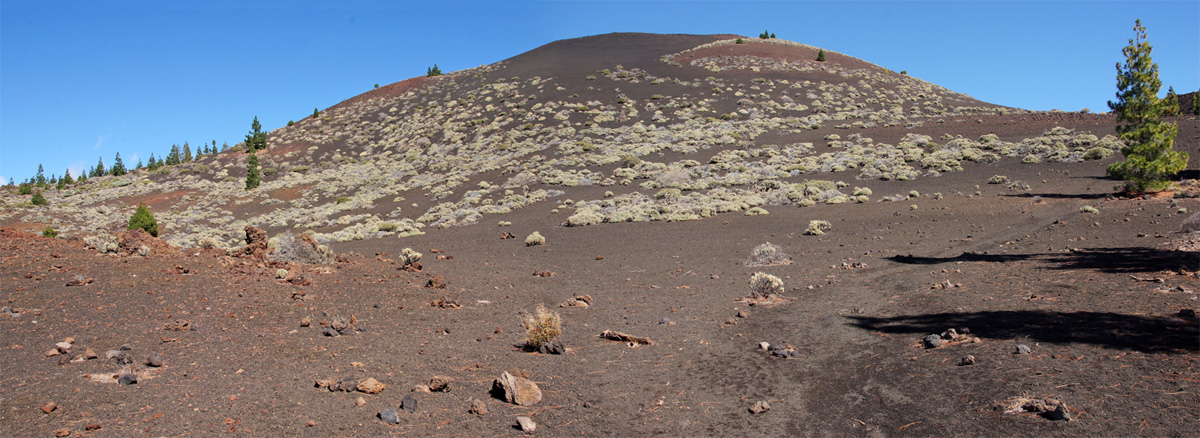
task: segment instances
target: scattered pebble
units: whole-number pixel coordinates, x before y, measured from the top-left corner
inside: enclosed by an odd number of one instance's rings
[[[740,318],[747,318],[750,316],[750,312],[747,310],[742,310],[737,313],[737,317]]]
[[[340,333],[336,330],[331,327],[325,327],[323,330],[323,335],[329,337],[336,337],[340,335]]]
[[[160,354],[157,352],[152,352],[147,356],[145,364],[151,367],[159,367],[164,366]]]
[[[41,406],[41,409],[44,413],[49,414],[55,411],[58,407],[57,403],[52,401],[46,403]]]
[[[304,317],[300,322],[300,327],[307,327],[311,326],[312,320],[308,317]]]
[[[962,366],[976,365],[976,360],[974,356],[972,355],[966,355],[960,359],[960,361],[959,365]]]
[[[432,392],[431,388],[427,385],[421,384],[417,384],[410,389],[410,392],[426,393],[430,393]]]
[[[401,406],[402,409],[410,413],[415,413],[417,409],[418,403],[417,399],[413,395],[409,394],[402,399]]]
[[[758,401],[748,410],[753,414],[758,414],[770,410],[770,406],[768,402],[764,401]]]
[[[759,348],[763,350],[769,350],[771,345],[767,342],[760,342],[759,344]]]
[[[125,385],[130,385],[139,383],[137,374],[125,372],[127,373],[121,373],[118,379],[118,383]]]
[[[1020,344],[1018,345],[1017,345],[1015,350],[1015,354],[1029,354],[1032,352],[1031,351],[1030,347],[1024,344]]]
[[[480,399],[474,399],[474,398],[470,400],[470,407],[468,411],[469,413],[477,415],[486,415],[488,411],[485,401]]]
[[[543,344],[539,348],[539,352],[543,354],[550,354],[559,355],[564,354],[566,350],[565,346],[562,342],[558,341],[552,341]]]
[[[90,349],[85,349],[85,350],[82,356],[85,359],[89,360],[98,358],[98,356],[93,350],[89,348]]]
[[[365,399],[360,396],[356,398],[355,403],[356,406],[362,406],[366,404],[367,403]]]
[[[62,428],[54,430],[54,432],[56,437],[66,437],[70,435],[71,434],[71,430],[67,428]]]
[[[674,321],[666,317],[663,317],[659,322],[660,325],[668,325],[668,326],[677,324]]]

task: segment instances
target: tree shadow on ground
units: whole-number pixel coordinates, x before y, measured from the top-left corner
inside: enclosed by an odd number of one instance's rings
[[[1200,351],[1200,324],[1195,317],[1129,315],[1105,312],[1059,312],[1039,310],[1024,311],[995,311],[964,313],[947,313],[886,317],[848,316],[851,325],[865,330],[887,333],[910,334],[917,336],[940,333],[950,328],[969,328],[972,335],[990,339],[1011,339],[1026,337],[1038,342],[1091,344],[1107,348],[1135,350],[1146,353],[1183,353]]]
[[[1057,264],[1056,269],[1081,270],[1096,270],[1109,273],[1126,273],[1155,272],[1167,270],[1194,269],[1200,261],[1200,253],[1196,252],[1138,247],[1126,247],[1122,248],[1103,248],[1079,249],[1067,254],[1049,254],[1041,257],[1048,262]]]
[[[1037,254],[1020,255],[998,254],[982,254],[970,252],[964,252],[959,255],[952,257],[923,257],[910,255],[898,255],[885,258],[898,263],[908,264],[925,265],[929,265],[960,262],[1006,262],[1017,261],[1037,257]]]
[[[1166,270],[1195,269],[1200,263],[1200,252],[1196,252],[1138,247],[1125,247],[1121,248],[1106,248],[1076,249],[1069,253],[1013,254],[985,254],[966,252],[954,257],[925,257],[909,255],[898,255],[885,258],[896,263],[919,265],[931,265],[960,262],[988,262],[1001,263],[1028,260],[1039,260],[1055,265],[1051,269],[1074,270],[1094,270],[1109,273],[1130,273],[1157,272]]]
[[[1103,199],[1112,195],[1108,193],[1089,193],[1079,194],[1057,193],[1018,193],[1016,194],[1004,194],[1001,196],[1010,197],[1031,198],[1038,197],[1050,199]]]

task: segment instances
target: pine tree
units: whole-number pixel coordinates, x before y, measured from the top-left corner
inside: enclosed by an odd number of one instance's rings
[[[1191,103],[1192,101],[1192,111],[1193,115],[1197,115],[1200,116],[1200,92],[1196,92],[1192,94]]]
[[[825,62],[826,60],[825,55],[823,51],[823,49],[819,49],[818,55],[816,59],[817,62]]]
[[[318,108],[314,108],[314,111],[312,117],[314,119],[318,118],[319,114],[319,112]]]
[[[116,176],[121,176],[127,173],[127,170],[123,164],[123,162],[120,157],[119,153],[117,153],[113,165],[109,171],[109,174]]]
[[[141,203],[131,218],[127,227],[127,230],[133,230],[139,228],[143,229],[154,237],[158,237],[158,228],[156,219],[145,204]]]
[[[1156,96],[1162,86],[1158,76],[1158,68],[1151,58],[1152,46],[1147,42],[1145,29],[1138,19],[1135,23],[1135,36],[1122,51],[1126,59],[1124,65],[1117,63],[1117,102],[1109,101],[1108,105],[1118,118],[1117,132],[1127,145],[1121,149],[1127,160],[1109,165],[1108,174],[1128,181],[1123,189],[1127,192],[1160,191],[1168,185],[1167,178],[1183,170],[1188,161],[1188,154],[1172,150],[1173,141],[1179,129],[1174,124],[1164,123],[1160,118],[1169,111],[1167,102]]]
[[[48,200],[42,195],[41,191],[37,191],[31,198],[31,204],[38,206],[44,206],[48,205]]]
[[[100,177],[106,175],[105,168],[101,157],[89,176],[92,177]]]
[[[135,169],[143,169],[145,166],[142,160],[140,158],[139,160],[136,164]]]
[[[64,176],[60,179],[60,183],[66,184],[68,185],[73,184],[76,182],[75,181],[71,174],[69,169],[67,169],[64,174]]]
[[[186,140],[183,146],[183,151],[182,162],[189,162],[193,160],[193,156],[189,145]]]
[[[222,149],[221,147],[221,152],[227,152],[230,147],[227,142],[223,142]]]
[[[46,187],[46,179],[44,175],[44,171],[43,167],[40,163],[37,172],[34,178],[34,185],[41,187]]]
[[[79,176],[76,180],[77,183],[83,183],[87,181],[88,177],[88,172],[82,170]]]
[[[153,170],[157,169],[158,165],[157,160],[154,155],[152,152],[147,162],[147,169],[152,171]]]
[[[246,184],[246,190],[250,190],[258,187],[260,180],[260,176],[259,163],[256,155],[252,155],[248,158]]]
[[[1179,108],[1178,97],[1175,92],[1173,88],[1169,86],[1168,90],[1164,103],[1166,106],[1165,110],[1166,110],[1165,116],[1179,116]]]
[[[433,67],[431,67],[427,68],[427,77],[437,76],[443,74],[439,67],[435,63]]]
[[[256,116],[254,117],[251,130],[246,136],[245,142],[248,153],[253,153],[259,150],[266,148],[266,134],[261,131],[261,125]]]
[[[170,152],[166,158],[165,163],[167,165],[175,165],[181,163],[181,151],[178,145],[173,144]]]

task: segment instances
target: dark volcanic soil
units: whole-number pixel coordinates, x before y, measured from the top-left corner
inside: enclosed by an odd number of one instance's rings
[[[922,436],[1105,435],[1182,436],[1199,426],[1197,320],[1185,310],[1195,309],[1197,254],[1170,247],[1183,216],[1178,208],[1200,209],[1195,199],[1109,199],[1101,164],[1016,165],[1004,172],[1035,185],[1028,193],[982,183],[995,169],[948,174],[898,186],[896,190],[941,191],[944,197],[811,209],[779,208],[764,218],[732,214],[695,222],[615,224],[578,228],[541,227],[548,244],[527,248],[520,239],[499,239],[504,230],[523,237],[534,229],[477,226],[399,241],[370,240],[336,248],[346,261],[301,268],[313,284],[301,287],[277,279],[275,270],[235,258],[187,249],[182,257],[99,255],[80,244],[6,230],[0,243],[3,303],[21,315],[2,314],[0,425],[11,436],[49,436],[62,427],[82,436],[208,436],[226,433],[255,435],[368,436],[401,434],[470,436],[517,434],[515,416],[531,416],[545,435],[787,435]],[[543,302],[562,315],[567,355],[524,353],[520,316]],[[510,405],[489,395],[493,378],[519,367],[543,389],[544,399],[532,408]],[[746,295],[748,276],[758,270],[782,277],[789,301],[754,308],[736,300]],[[448,393],[415,393],[420,408],[393,427],[374,417],[437,374],[455,379]],[[1067,404],[1074,421],[1053,421],[1026,413],[1006,413],[998,404],[1017,396],[1056,398]],[[125,344],[143,378],[135,385],[91,381],[122,369],[104,354]],[[332,392],[314,387],[315,380],[371,377],[389,386],[379,394]],[[790,265],[756,268],[743,265],[753,247],[770,240],[795,258]],[[978,341],[922,349],[921,337],[965,326]],[[101,358],[60,365],[61,356],[44,356],[68,336],[76,338],[68,358],[91,348]],[[356,318],[361,333],[327,338],[321,330],[337,316]],[[399,271],[400,242],[425,253],[421,272]],[[612,329],[655,341],[635,348],[597,336]],[[834,228],[824,236],[802,235],[808,219],[829,219]],[[797,358],[771,358],[759,342],[794,346]],[[559,309],[558,304],[583,293],[594,297],[592,307]],[[517,224],[547,223],[559,217],[528,209]],[[487,400],[488,415],[468,414],[471,398]],[[140,365],[152,351],[162,355],[161,369]],[[759,400],[769,402],[771,410],[755,415],[747,410]],[[435,275],[445,278],[445,290],[423,287]],[[430,306],[439,297],[458,302],[460,309]],[[176,322],[188,322],[191,332],[165,329]],[[66,287],[77,275],[95,282]],[[39,408],[49,401],[59,405],[50,415]],[[974,355],[976,365],[958,366],[965,355]],[[1100,214],[1080,213],[1084,204],[1096,207]],[[1014,354],[1023,343],[1031,353]]]

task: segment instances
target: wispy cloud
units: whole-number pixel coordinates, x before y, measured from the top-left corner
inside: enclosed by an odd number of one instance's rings
[[[104,138],[103,136],[98,136],[98,140],[93,148],[93,150],[97,150],[101,148],[102,144],[103,144]]]
[[[76,161],[68,165],[68,169],[70,172],[73,178],[76,178],[83,173],[84,169],[84,164],[82,160],[76,160]]]

